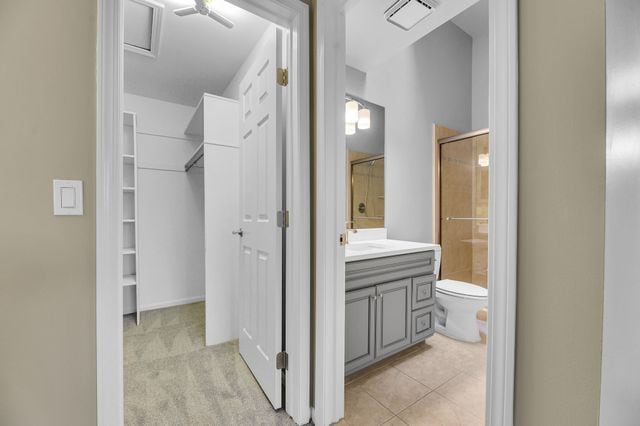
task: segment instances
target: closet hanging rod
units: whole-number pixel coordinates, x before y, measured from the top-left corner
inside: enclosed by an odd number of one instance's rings
[[[188,172],[198,161],[204,157],[204,143],[201,143],[199,146],[192,155],[185,165],[185,172]]]

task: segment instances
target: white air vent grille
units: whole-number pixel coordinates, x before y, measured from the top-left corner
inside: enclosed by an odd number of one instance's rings
[[[156,57],[158,52],[163,5],[150,0],[124,0],[124,45],[126,50],[152,57]]]
[[[433,9],[437,7],[438,3],[434,0],[397,0],[385,13],[385,17],[387,21],[401,28],[406,31],[408,31],[433,12]]]

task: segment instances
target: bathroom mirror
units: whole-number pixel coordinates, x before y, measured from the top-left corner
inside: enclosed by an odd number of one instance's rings
[[[386,225],[384,221],[385,209],[385,108],[356,96],[348,94],[345,97],[345,108],[347,160],[346,169],[347,186],[346,215],[348,228],[356,229],[369,228],[382,228]]]

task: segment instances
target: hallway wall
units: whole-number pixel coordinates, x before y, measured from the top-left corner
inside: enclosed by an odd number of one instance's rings
[[[64,6],[26,1],[2,2],[0,19],[0,200],[0,361],[0,425],[47,425],[84,426],[96,423],[96,241],[95,237],[96,45],[96,1],[66,0]],[[54,216],[52,204],[52,179],[82,179],[84,191],[84,216]]]
[[[600,390],[604,257],[605,157],[605,0],[519,0],[520,109],[518,278],[515,423],[519,426],[555,425],[597,425]]]

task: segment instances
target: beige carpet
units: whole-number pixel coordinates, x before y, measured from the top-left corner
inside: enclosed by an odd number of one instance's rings
[[[239,354],[237,341],[209,347],[204,346],[204,302],[142,313],[141,324],[136,326],[134,316],[126,316],[124,320],[124,363],[125,425],[284,425],[295,424],[283,410],[274,411]]]

